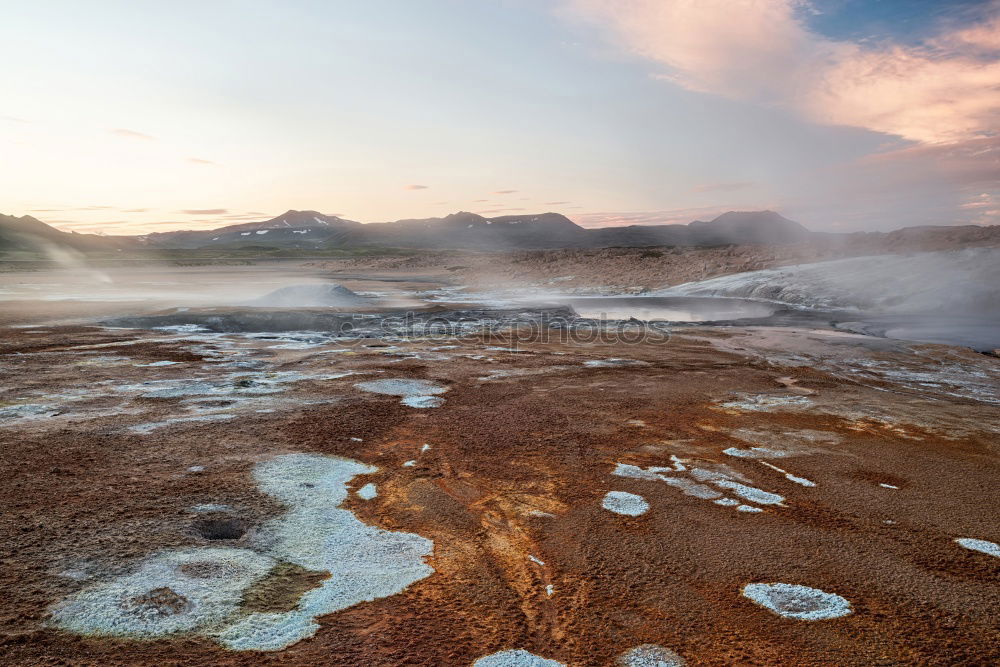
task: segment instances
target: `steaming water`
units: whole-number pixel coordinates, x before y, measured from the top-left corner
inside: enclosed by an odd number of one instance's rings
[[[640,296],[631,297],[574,297],[565,300],[581,317],[608,320],[626,320],[632,318],[646,321],[703,322],[766,317],[772,315],[777,308],[772,304],[748,299],[730,298]]]
[[[791,305],[828,310],[851,309],[872,313],[934,313],[941,312],[975,314],[994,312],[1000,307],[1000,294],[995,287],[1000,281],[1000,249],[979,248],[960,251],[860,257],[734,274],[676,286],[657,292],[662,296],[713,296],[761,299]]]
[[[953,315],[944,316],[924,315],[892,315],[871,317],[857,322],[840,323],[838,327],[853,332],[905,340],[966,346],[981,351],[1000,349],[1000,313],[975,316]]]
[[[983,351],[1000,347],[1000,269],[1000,248],[976,248],[957,251],[852,258],[735,274],[676,286],[657,292],[662,296],[737,297],[766,300],[797,307],[824,310],[850,310],[858,313],[857,321],[841,325],[851,331],[900,339],[968,346]]]
[[[793,319],[809,318],[809,325],[825,326],[837,320],[843,328],[860,333],[909,340],[962,345],[986,352],[1000,347],[1000,292],[994,288],[1000,278],[1000,249],[975,249],[966,251],[846,259],[731,275],[674,287],[644,296],[585,296],[555,293],[529,288],[516,292],[467,293],[456,286],[427,290],[419,277],[392,286],[381,276],[377,295],[369,291],[375,277],[361,286],[364,303],[348,306],[354,313],[389,308],[404,309],[446,303],[516,309],[558,304],[571,307],[582,317],[591,319],[661,321],[680,323],[747,321],[762,325],[799,325]],[[333,290],[331,280],[343,280],[318,270],[280,262],[260,262],[246,266],[183,266],[124,264],[104,273],[90,269],[76,256],[59,257],[63,269],[0,274],[0,297],[6,301],[39,300],[54,301],[143,302],[143,309],[167,308],[238,307],[275,290]],[[305,320],[299,328],[293,321],[281,330],[311,328]],[[848,316],[853,322],[843,322],[845,309],[857,313]]]
[[[60,269],[19,273],[13,272],[0,275],[0,292],[5,300],[30,300],[108,302],[141,301],[158,307],[175,306],[233,306],[288,285],[312,282],[318,285],[324,281],[320,276],[312,276],[291,266],[277,264],[224,267],[150,266],[119,267],[105,272],[73,266],[63,262]]]

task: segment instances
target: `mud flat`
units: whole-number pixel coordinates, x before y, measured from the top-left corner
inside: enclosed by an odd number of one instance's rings
[[[994,664],[1000,661],[997,500],[1000,369],[997,359],[961,348],[877,338],[808,325],[676,327],[664,338],[582,340],[507,311],[470,308],[467,326],[446,333],[374,326],[364,335],[339,335],[328,328],[291,326],[203,319],[205,311],[122,312],[120,305],[95,305],[94,310],[132,319],[68,323],[54,305],[35,304],[0,329],[0,497],[2,501],[0,663],[25,664],[639,665]]]

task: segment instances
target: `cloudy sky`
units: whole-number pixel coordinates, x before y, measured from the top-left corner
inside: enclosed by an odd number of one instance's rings
[[[4,0],[0,27],[0,213],[29,214],[67,230],[125,233],[204,228],[271,217],[291,208],[316,210],[367,222],[472,210],[486,215],[556,210],[587,226],[684,222],[734,209],[776,209],[816,230],[888,229],[917,224],[1000,224],[1000,2],[948,0],[147,0]]]

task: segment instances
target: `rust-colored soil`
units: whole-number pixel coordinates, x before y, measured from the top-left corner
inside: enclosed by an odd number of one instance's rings
[[[126,664],[465,665],[498,650],[519,648],[571,665],[609,665],[628,648],[654,643],[677,652],[691,665],[985,665],[1000,662],[1000,559],[959,547],[958,536],[998,541],[998,359],[932,346],[912,348],[900,343],[788,330],[779,344],[762,331],[702,328],[681,330],[667,344],[574,346],[544,341],[525,342],[518,353],[491,350],[496,340],[393,342],[397,348],[275,349],[273,340],[228,336],[206,344],[163,332],[48,326],[2,330],[0,409],[29,404],[52,405],[55,413],[0,421],[0,602],[0,662],[7,664],[122,665]],[[151,641],[80,636],[52,627],[50,606],[88,586],[132,569],[140,560],[165,547],[248,544],[256,529],[286,509],[258,489],[250,473],[256,463],[293,451],[348,457],[380,468],[351,480],[351,490],[374,482],[379,495],[366,501],[351,493],[344,505],[367,523],[432,539],[434,573],[396,594],[322,616],[317,635],[274,653],[233,652],[197,635]],[[227,373],[205,350],[259,363],[262,370],[309,374],[364,373],[333,379],[303,379],[245,404],[214,395],[207,408],[231,410],[229,420],[173,422],[147,431],[133,427],[193,414],[185,398],[150,398],[124,386],[153,380],[218,377]],[[617,463],[670,467],[673,456],[689,467],[725,465],[786,502],[749,514],[686,494],[664,483],[612,475]],[[801,584],[841,595],[852,604],[852,615],[813,623],[780,617],[740,595],[751,581]],[[243,598],[248,610],[286,610],[327,576],[284,563]],[[393,396],[361,392],[354,383],[379,378],[429,378],[450,387],[440,408],[410,409]],[[802,487],[755,459],[727,456],[723,449],[777,445],[799,452],[770,462],[816,485]],[[898,370],[952,373],[948,382],[981,387],[979,396],[872,371],[859,358]],[[630,518],[601,509],[602,497],[614,489],[644,496],[649,512]],[[754,395],[804,398],[809,403],[757,410],[723,405]],[[207,525],[213,515],[191,510],[207,503],[233,507],[240,526]],[[171,590],[156,590],[138,603],[171,609],[184,604]],[[587,367],[584,361],[611,358],[645,361],[646,365]]]

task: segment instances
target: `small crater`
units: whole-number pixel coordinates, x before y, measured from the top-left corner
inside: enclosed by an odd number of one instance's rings
[[[194,529],[196,533],[205,539],[214,541],[225,540],[238,540],[245,534],[248,528],[247,523],[238,518],[226,517],[212,517],[198,520],[194,524]]]

